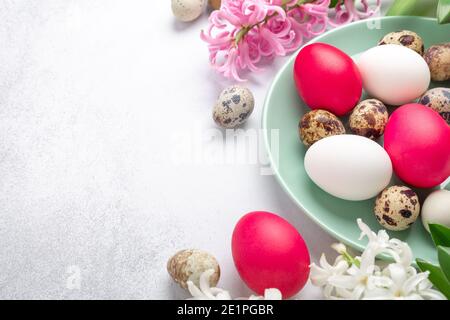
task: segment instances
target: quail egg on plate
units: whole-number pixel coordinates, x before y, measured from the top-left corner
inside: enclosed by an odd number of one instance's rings
[[[423,55],[424,53],[424,43],[421,37],[417,33],[407,30],[402,30],[400,31],[392,32],[386,35],[382,38],[378,44],[379,45],[394,44],[401,45],[417,52],[418,54]]]
[[[299,123],[299,129],[300,137],[303,142],[306,146],[310,146],[321,139],[331,136],[336,135],[345,134],[345,130],[344,126],[340,120],[333,114],[325,110],[318,109],[307,113],[302,117]]]
[[[420,213],[420,205],[418,196],[413,190],[405,186],[392,186],[387,188],[376,198],[374,210],[375,215],[379,223],[386,229],[396,231],[400,231],[408,229],[417,219]]]
[[[435,45],[429,48],[425,53],[424,58],[428,65],[430,70],[431,76],[432,81],[445,81],[450,79],[450,43],[445,43],[443,44]]]
[[[444,120],[450,125],[450,88],[435,88],[430,90],[429,90],[419,99],[419,103],[429,107],[439,113]]]
[[[389,115],[386,107],[381,101],[374,99],[369,99],[363,101],[357,105],[350,116],[349,123],[350,128],[353,133],[372,139],[378,139],[384,132],[385,127],[387,123]]]

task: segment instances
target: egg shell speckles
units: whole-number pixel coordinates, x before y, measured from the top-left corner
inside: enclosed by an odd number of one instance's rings
[[[174,281],[178,283],[182,287],[187,289],[187,281],[192,281],[197,286],[199,286],[199,280],[202,273],[210,269],[215,271],[210,280],[211,287],[215,287],[219,281],[220,275],[220,268],[216,259],[210,254],[200,250],[190,249],[180,251],[176,254],[168,261],[167,266],[168,273],[170,274]]]
[[[249,89],[238,86],[233,86],[224,90],[220,95],[213,110],[213,119],[218,125],[224,128],[234,128],[244,123],[249,117],[253,111],[255,102],[253,95]]]
[[[375,215],[379,223],[386,229],[394,231],[400,231],[408,229],[417,219],[420,213],[420,205],[418,196],[413,190],[405,186],[393,186],[386,189],[376,198],[374,210]]]
[[[444,120],[450,125],[450,88],[435,88],[428,91],[419,99],[419,103],[423,105],[427,106],[439,113]]]
[[[400,31],[392,32],[384,36],[377,45],[395,44],[404,46],[416,52],[421,55],[425,54],[424,53],[424,44],[423,40],[417,33],[407,30],[402,30]]]
[[[307,113],[302,117],[299,123],[299,131],[300,137],[302,141],[306,146],[310,146],[316,142],[326,137],[336,135],[345,134],[345,128],[341,121],[333,114],[325,110],[318,109]]]
[[[206,0],[172,0],[171,5],[173,14],[177,19],[181,21],[186,22],[192,21],[196,19],[201,15],[205,8],[206,4]]]
[[[431,76],[432,81],[445,81],[450,79],[450,43],[446,43],[444,44],[434,45],[427,50],[424,56],[424,58],[428,65],[430,70]]]
[[[358,135],[366,137],[372,139],[378,139],[384,132],[385,127],[387,123],[389,115],[388,111],[385,105],[380,101],[376,99],[369,99],[363,101],[356,106],[351,115],[349,121],[349,125],[352,132]]]

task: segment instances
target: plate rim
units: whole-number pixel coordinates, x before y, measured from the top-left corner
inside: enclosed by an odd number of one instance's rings
[[[261,125],[263,132],[264,145],[272,170],[277,181],[284,191],[289,197],[313,222],[330,235],[337,240],[361,252],[365,249],[366,245],[364,245],[359,241],[353,241],[346,236],[338,233],[324,223],[313,214],[306,209],[290,190],[286,183],[280,174],[278,165],[275,164],[273,156],[269,142],[268,131],[266,124],[268,115],[268,102],[274,91],[275,85],[279,80],[281,76],[297,56],[300,51],[307,45],[318,42],[325,37],[354,25],[364,24],[370,21],[385,20],[407,20],[412,19],[434,21],[437,23],[437,19],[431,17],[409,16],[384,16],[354,22],[332,29],[308,41],[292,54],[282,67],[278,71],[271,83],[265,97],[262,114]],[[389,257],[383,256],[380,258],[391,260]]]

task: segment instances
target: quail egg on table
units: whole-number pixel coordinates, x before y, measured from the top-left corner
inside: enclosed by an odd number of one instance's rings
[[[362,136],[372,139],[378,139],[384,132],[385,127],[387,123],[389,115],[386,107],[381,101],[374,99],[369,99],[363,101],[357,105],[350,116],[349,123],[351,131],[356,134]]]
[[[196,19],[201,15],[205,8],[206,4],[206,0],[172,0],[171,4],[173,13],[175,17],[179,20],[184,22],[188,22],[192,21]]]
[[[187,281],[192,281],[197,286],[199,286],[199,280],[202,273],[209,270],[215,270],[209,280],[211,287],[215,287],[219,281],[220,275],[220,268],[216,259],[210,254],[204,251],[193,249],[179,251],[167,262],[167,271],[176,283],[177,282],[181,287],[188,289]]]
[[[404,46],[415,51],[422,56],[424,53],[424,43],[421,37],[417,33],[407,30],[402,30],[400,31],[392,32],[384,36],[377,45],[395,44]]]
[[[234,128],[244,123],[249,117],[253,111],[255,102],[253,95],[249,89],[239,86],[231,86],[223,91],[220,95],[213,109],[213,119],[218,125],[224,128]]]
[[[344,126],[340,120],[333,114],[325,110],[318,109],[307,113],[302,117],[299,123],[299,129],[300,137],[303,142],[306,146],[310,146],[321,139],[331,136],[336,135],[345,134],[345,130]]]
[[[379,223],[386,229],[394,231],[400,231],[408,229],[417,219],[420,213],[420,205],[418,196],[413,190],[405,186],[392,186],[387,188],[376,198],[374,210],[375,215]]]
[[[419,103],[429,107],[439,113],[444,120],[450,125],[450,88],[435,88],[428,91],[419,99]]]
[[[450,43],[445,43],[443,44],[435,45],[429,48],[425,53],[424,58],[428,65],[430,70],[431,76],[432,81],[445,81],[450,79]]]

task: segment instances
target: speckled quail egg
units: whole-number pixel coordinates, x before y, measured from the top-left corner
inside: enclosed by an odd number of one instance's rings
[[[208,0],[209,5],[212,9],[216,10],[220,9],[221,5],[221,0]]]
[[[421,37],[417,33],[407,30],[392,32],[386,35],[379,41],[379,45],[391,44],[395,44],[404,46],[415,51],[422,56],[424,53],[424,43]]]
[[[428,65],[430,70],[431,76],[432,81],[445,81],[450,79],[450,43],[445,43],[443,44],[435,45],[429,48],[425,53],[424,58]]]
[[[374,140],[379,138],[384,132],[385,127],[388,121],[389,115],[388,111],[385,105],[380,101],[376,99],[369,99],[361,102],[356,106],[350,116],[349,121],[349,125],[352,132],[358,135],[366,137]]]
[[[224,128],[234,128],[244,123],[249,117],[253,111],[255,103],[253,95],[249,89],[239,86],[231,86],[223,91],[220,95],[213,109],[213,119],[218,125]]]
[[[192,21],[196,19],[201,15],[205,8],[206,4],[206,0],[172,0],[171,4],[173,13],[176,18],[181,21],[186,22]]]
[[[419,99],[419,103],[427,106],[431,108],[440,114],[443,119],[450,125],[450,88],[435,88],[428,91]]]
[[[215,287],[219,281],[220,275],[220,268],[216,259],[210,254],[200,250],[190,249],[180,251],[173,256],[167,263],[167,268],[168,272],[175,282],[176,282],[183,288],[187,289],[187,282],[192,281],[197,286],[199,286],[199,280],[202,273],[210,269],[214,270],[214,274],[209,279],[211,287]]]
[[[325,110],[317,109],[312,111],[305,114],[301,119],[299,123],[299,131],[300,137],[302,141],[306,146],[310,146],[316,142],[324,138],[331,136],[345,134],[345,128],[341,121],[333,114]]]
[[[418,196],[413,190],[405,186],[392,186],[387,188],[376,198],[374,210],[375,215],[379,223],[386,229],[396,231],[400,231],[408,229],[417,219],[420,213],[420,205]]]

